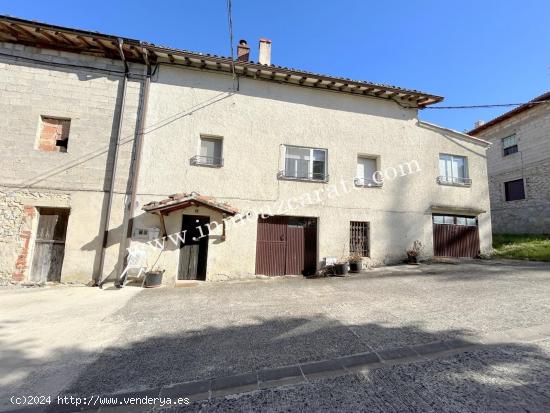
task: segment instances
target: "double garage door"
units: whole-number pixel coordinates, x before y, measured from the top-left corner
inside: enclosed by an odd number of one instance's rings
[[[432,215],[433,222],[434,256],[445,257],[474,258],[479,257],[480,249],[478,223],[477,218],[473,217],[437,214]]]
[[[256,263],[256,274],[269,275],[309,275],[315,273],[317,257],[317,218],[278,216],[257,219],[258,221]]]

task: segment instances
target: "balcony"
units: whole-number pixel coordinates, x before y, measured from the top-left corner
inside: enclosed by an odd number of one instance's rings
[[[384,184],[380,181],[376,181],[371,179],[359,178],[355,178],[354,181],[354,185],[358,187],[369,188],[371,187],[376,188],[381,188]]]
[[[282,170],[277,173],[277,178],[283,180],[293,180],[297,181],[316,182],[328,182],[329,175],[322,173],[318,173],[296,174],[291,174],[287,171]]]
[[[441,185],[469,187],[471,186],[472,180],[469,178],[459,177],[439,176],[437,179],[437,183]]]
[[[208,167],[219,168],[223,166],[223,159],[224,158],[195,155],[197,156],[193,156],[190,160],[190,165],[197,166],[204,166]]]

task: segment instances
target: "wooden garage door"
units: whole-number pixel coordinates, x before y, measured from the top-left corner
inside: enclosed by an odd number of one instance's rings
[[[256,274],[271,275],[310,275],[316,271],[316,249],[317,227],[315,218],[276,216],[264,218],[258,218],[256,265]]]
[[[480,252],[479,235],[477,220],[475,217],[444,215],[433,215],[434,256],[443,257],[472,258],[478,257]]]

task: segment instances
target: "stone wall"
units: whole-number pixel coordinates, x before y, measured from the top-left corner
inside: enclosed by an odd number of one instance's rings
[[[550,233],[550,105],[541,104],[503,121],[481,132],[478,137],[490,141],[492,145],[487,152],[487,158],[490,187],[490,193],[493,228],[494,233]],[[504,186],[505,182],[524,178],[525,200],[505,201]],[[513,134],[517,136],[518,152],[504,157],[502,139]]]
[[[512,171],[490,175],[490,192],[493,227],[494,233],[519,233],[550,234],[550,161],[542,161],[527,166],[522,170]],[[505,201],[504,194],[504,182],[523,178],[525,182],[525,200]]]

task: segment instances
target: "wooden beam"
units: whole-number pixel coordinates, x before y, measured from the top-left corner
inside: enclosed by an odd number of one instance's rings
[[[172,54],[168,53],[168,56],[171,63],[174,63],[175,61],[175,60]]]
[[[21,34],[21,33],[17,31],[4,22],[2,21],[0,21],[0,26],[10,33],[9,34],[15,38],[16,40]]]
[[[14,23],[10,23],[10,25],[13,29],[17,31],[21,34],[24,34],[28,36],[32,39],[36,41],[40,39],[39,37],[34,34],[31,30],[25,28]]]
[[[79,35],[77,35],[76,38],[88,46],[93,48],[98,46],[96,44],[89,41],[84,37]]]
[[[305,84],[303,83],[308,79],[306,78],[308,77],[304,76],[299,80],[299,84],[301,85]]]
[[[65,35],[64,33],[57,31],[56,30],[55,35],[56,35],[63,39],[65,42],[73,46],[77,46],[79,45]]]
[[[164,214],[161,212],[159,212],[155,213],[159,216],[161,225],[162,235],[164,238],[167,234],[166,227],[164,218]]]
[[[37,33],[48,40],[52,42],[58,42],[58,39],[56,38],[46,31],[41,29],[41,28],[36,27],[38,28],[35,28],[35,32]]]

